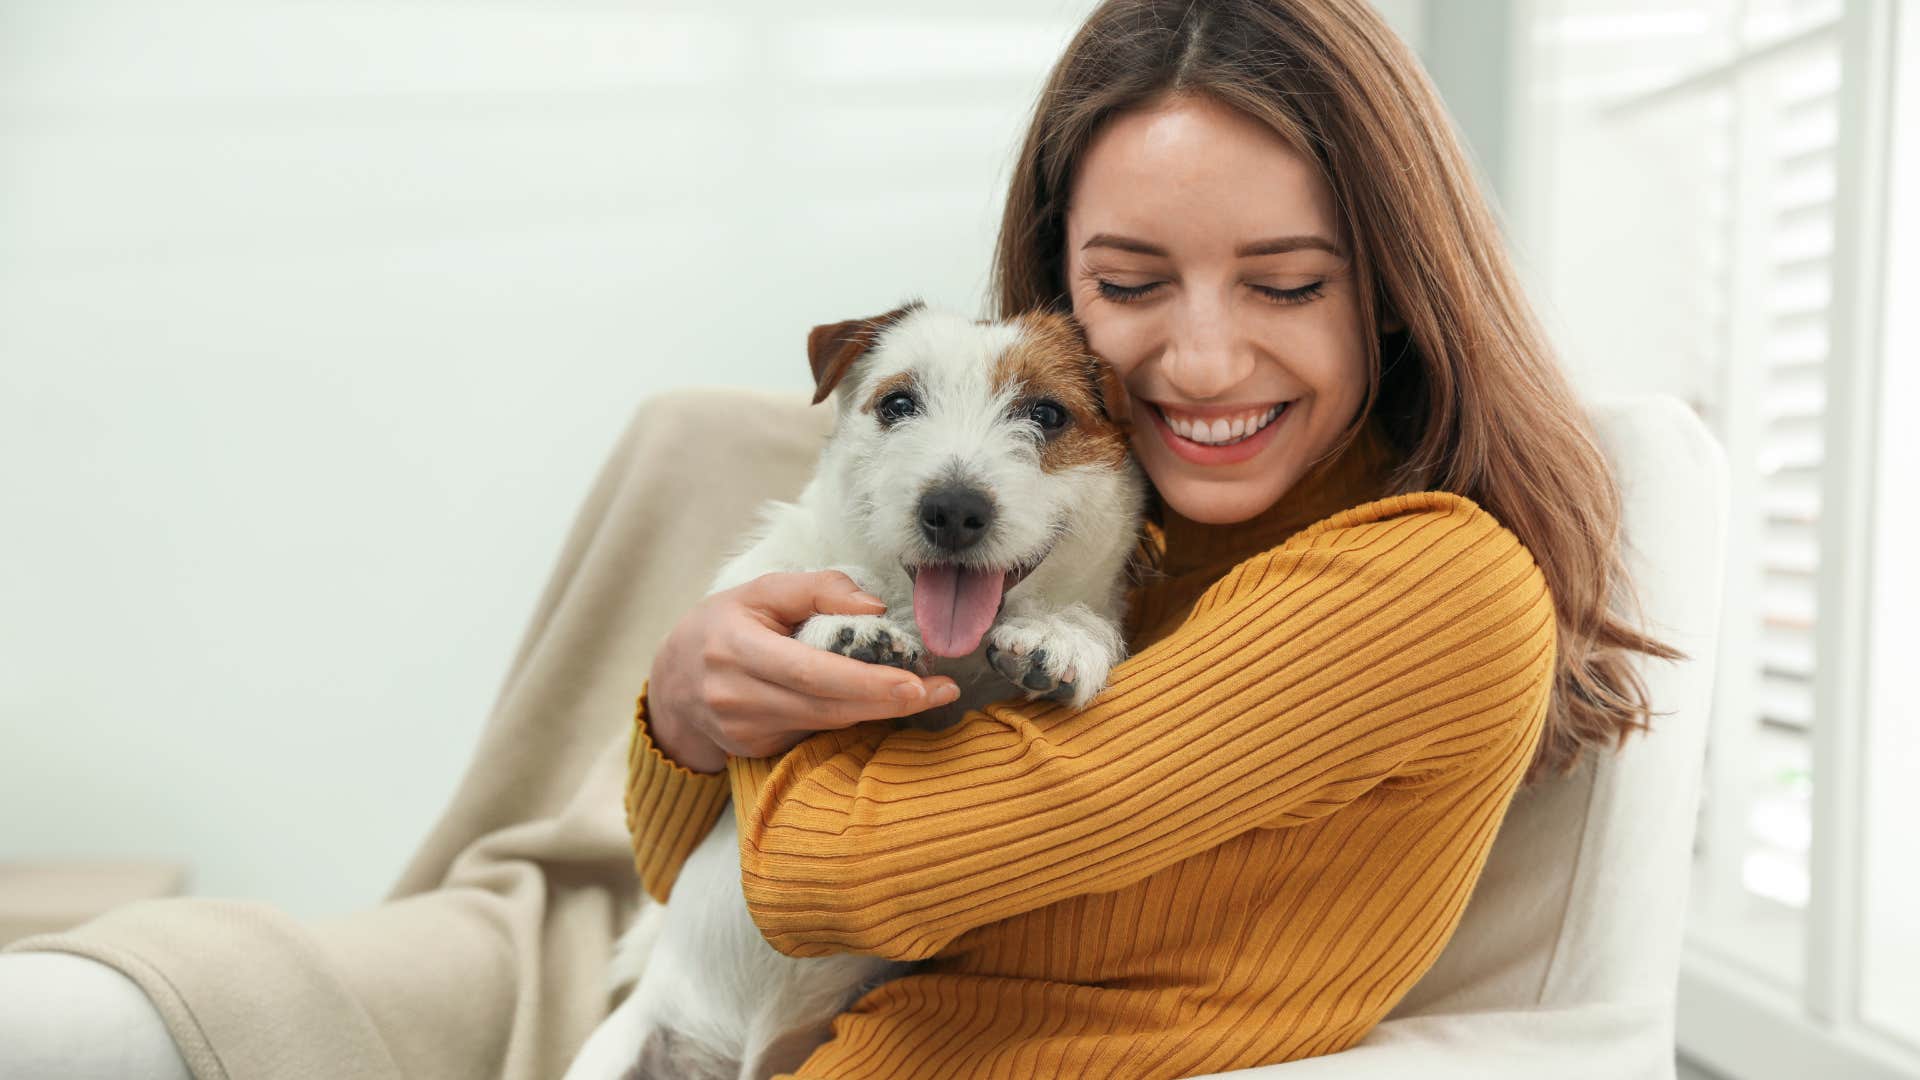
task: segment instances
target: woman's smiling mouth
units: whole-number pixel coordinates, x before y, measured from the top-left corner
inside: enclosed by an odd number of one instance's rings
[[[1168,423],[1184,438],[1206,445],[1227,445],[1254,434],[1275,420],[1287,403],[1280,402],[1269,406],[1202,413],[1193,410],[1154,403]]]
[[[1252,457],[1273,441],[1287,416],[1291,414],[1294,402],[1288,401],[1267,406],[1232,410],[1221,416],[1215,409],[1212,416],[1186,414],[1176,406],[1170,410],[1155,402],[1147,402],[1154,427],[1165,444],[1179,457],[1195,464],[1206,465],[1232,464]]]

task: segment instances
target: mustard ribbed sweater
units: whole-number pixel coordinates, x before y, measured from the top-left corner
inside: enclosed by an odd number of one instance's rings
[[[1336,1052],[1361,1040],[1434,962],[1457,923],[1542,730],[1556,657],[1555,611],[1542,573],[1519,540],[1468,498],[1432,491],[1378,498],[1390,458],[1373,430],[1353,451],[1252,522],[1208,527],[1167,510],[1146,540],[1163,576],[1134,590],[1126,634],[1132,652],[1086,709],[1015,699],[986,706],[945,731],[893,730],[886,720],[813,735],[777,759],[730,759],[726,773],[693,773],[662,755],[647,733],[645,683],[634,716],[627,812],[643,887],[664,901],[682,863],[733,797],[739,818],[744,892],[752,916],[774,948],[794,957],[856,952],[922,963],[858,1000],[796,1075],[805,1079],[1184,1077]]]

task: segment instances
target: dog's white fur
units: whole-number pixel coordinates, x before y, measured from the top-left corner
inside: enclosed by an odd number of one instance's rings
[[[948,311],[915,306],[890,324],[836,387],[836,429],[797,503],[770,502],[742,552],[721,568],[708,593],[734,587],[765,573],[838,569],[888,605],[886,615],[815,615],[797,630],[796,639],[844,653],[885,638],[922,649],[913,614],[913,584],[903,565],[937,561],[918,525],[917,502],[930,485],[957,480],[989,494],[996,511],[992,525],[967,556],[989,566],[1017,567],[1045,551],[1045,558],[1004,595],[1000,614],[974,654],[960,658],[923,657],[914,669],[952,676],[962,690],[957,702],[901,722],[937,730],[987,702],[1045,693],[1080,707],[1103,687],[1125,649],[1120,627],[1146,481],[1129,456],[1125,467],[1083,466],[1050,472],[1041,467],[1039,423],[1011,411],[1023,388],[993,386],[994,361],[1017,343],[1023,329],[1016,323],[979,323]],[[853,953],[798,959],[774,951],[752,920],[742,895],[737,825],[731,806],[682,867],[665,907],[644,900],[641,915],[618,947],[611,973],[612,989],[638,976],[639,984],[583,1047],[566,1080],[760,1078],[794,1068],[831,1035],[830,1020],[869,989],[904,972],[910,965]],[[856,410],[880,380],[911,369],[922,398],[914,421],[887,430],[874,415]],[[1030,675],[1050,688],[1044,692],[1009,682]],[[1042,656],[1043,673],[1030,671],[1028,658]]]

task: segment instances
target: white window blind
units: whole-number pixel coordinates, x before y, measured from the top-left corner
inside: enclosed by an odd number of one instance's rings
[[[1908,835],[1904,802],[1864,783],[1867,762],[1884,774],[1911,777],[1913,766],[1882,768],[1898,720],[1867,713],[1864,613],[1881,584],[1869,575],[1873,416],[1890,409],[1872,396],[1902,360],[1874,331],[1883,303],[1902,311],[1903,295],[1884,291],[1885,209],[1914,186],[1885,180],[1895,42],[1904,33],[1911,76],[1920,8],[1890,0],[1540,0],[1526,7],[1531,37],[1524,51],[1526,239],[1544,254],[1543,292],[1583,390],[1667,390],[1690,401],[1726,447],[1732,491],[1726,590],[1679,1010],[1681,1049],[1724,1073],[1757,1079],[1920,1076],[1920,998],[1887,986],[1887,970],[1910,977],[1919,936],[1906,933],[1920,880],[1910,856],[1885,854]]]
[[[1816,37],[1754,69],[1746,92],[1756,99],[1747,106],[1759,113],[1753,128],[1763,140],[1764,186],[1771,190],[1752,208],[1768,281],[1759,312],[1767,341],[1761,403],[1759,461],[1762,480],[1763,533],[1761,543],[1764,605],[1760,657],[1760,722],[1793,732],[1806,733],[1813,723],[1815,584],[1823,412],[1833,245],[1838,72],[1837,47],[1828,23]]]
[[[1534,25],[1534,92],[1557,103],[1550,124],[1562,164],[1554,180],[1559,247],[1590,250],[1589,265],[1558,268],[1574,305],[1591,304],[1590,324],[1626,319],[1642,325],[1612,338],[1605,352],[1682,371],[1670,377],[1724,443],[1735,474],[1724,635],[1697,854],[1692,934],[1782,986],[1798,981],[1809,891],[1815,659],[1822,447],[1833,277],[1839,72],[1838,2],[1562,0]],[[1601,237],[1601,230],[1632,233],[1626,240]]]

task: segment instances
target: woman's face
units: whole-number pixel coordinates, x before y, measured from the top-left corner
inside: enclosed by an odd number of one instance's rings
[[[1084,326],[1092,351],[1116,367],[1133,398],[1136,456],[1167,504],[1190,520],[1218,525],[1254,518],[1281,498],[1354,419],[1364,399],[1371,332],[1361,326],[1358,297],[1330,189],[1311,164],[1264,124],[1208,97],[1176,96],[1154,107],[1113,117],[1097,132],[1080,165],[1069,196],[1065,262],[1074,314]],[[1260,433],[1234,445],[1204,446],[1176,432],[1189,418],[1209,423],[1195,438],[1217,443],[1213,420],[1225,420],[1227,441],[1255,430],[1273,405],[1285,407]]]

